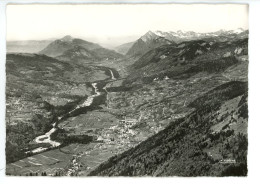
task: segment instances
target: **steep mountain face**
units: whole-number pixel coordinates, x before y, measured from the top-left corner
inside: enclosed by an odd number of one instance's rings
[[[132,56],[140,56],[146,53],[151,50],[160,46],[169,44],[173,44],[173,42],[163,37],[161,37],[150,31],[148,32],[137,40],[138,41],[135,41],[132,47],[128,50],[127,55]]]
[[[131,43],[126,43],[116,47],[114,50],[119,53],[125,55],[132,46],[134,43],[135,42],[129,42]]]
[[[73,38],[70,36],[66,36],[61,39],[58,39],[52,42],[45,48],[38,53],[43,54],[44,54],[48,56],[55,57],[62,55],[64,52],[70,49],[72,49],[76,46],[80,46],[88,50],[92,50],[98,48],[103,48],[97,44],[85,41],[86,40],[76,39],[78,38]]]
[[[244,30],[240,28],[239,29],[230,31],[220,30],[215,32],[203,33],[197,33],[193,31],[180,31],[180,30],[176,32],[170,31],[171,32],[156,31],[154,32],[150,31],[148,32],[139,39],[138,40],[134,42],[133,46],[128,50],[127,55],[132,56],[140,56],[151,50],[160,46],[175,43],[180,43],[186,41],[196,40],[200,40],[203,39],[203,40],[223,42],[228,41],[240,39],[248,37],[248,30]]]
[[[42,50],[43,49],[53,41],[54,40],[29,40],[27,41],[7,41],[6,44],[7,53],[36,53]]]

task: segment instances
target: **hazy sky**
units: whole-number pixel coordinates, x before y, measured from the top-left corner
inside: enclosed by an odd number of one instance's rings
[[[239,28],[248,29],[248,9],[247,5],[206,5],[199,4],[195,5],[167,4],[155,5],[7,5],[7,40],[38,40],[52,38],[60,38],[66,35],[82,38],[105,45],[116,45],[128,42],[133,41],[150,30],[173,31],[182,30],[186,31],[207,32],[216,31],[220,29],[224,29],[229,30]]]

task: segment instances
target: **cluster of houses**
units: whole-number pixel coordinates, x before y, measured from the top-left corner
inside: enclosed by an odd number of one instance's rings
[[[98,147],[101,149],[105,149],[104,146],[109,145],[116,145],[118,149],[131,146],[131,137],[135,136],[138,133],[132,129],[130,128],[135,125],[138,121],[137,119],[133,119],[125,117],[124,119],[119,120],[119,124],[111,127],[108,129],[106,129],[102,130],[100,134],[96,138],[96,142],[102,143],[106,143],[107,144],[102,144]]]
[[[78,158],[82,156],[80,155],[74,155],[71,164],[70,162],[71,166],[68,170],[67,175],[68,176],[74,176],[82,166],[79,162],[78,164]]]

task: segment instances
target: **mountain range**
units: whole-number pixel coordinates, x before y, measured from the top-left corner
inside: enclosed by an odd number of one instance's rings
[[[144,54],[148,51],[163,45],[175,43],[180,43],[184,41],[195,40],[203,39],[205,40],[222,41],[226,41],[232,39],[244,38],[248,36],[248,30],[245,30],[241,28],[237,28],[239,29],[226,31],[224,30],[220,30],[215,32],[203,33],[197,33],[193,31],[182,31],[180,30],[175,32],[171,31],[170,32],[156,31],[149,31],[138,39],[133,43],[124,44],[120,46],[117,47],[116,50],[123,48],[123,53],[126,53],[126,55],[131,56],[140,56]]]
[[[243,38],[247,38],[249,31],[241,28],[237,28],[239,29],[226,31],[227,30],[221,30],[213,32],[205,33],[199,33],[192,31],[183,31],[179,30],[175,32],[171,31],[167,32],[156,30],[158,31],[149,31],[133,42],[125,43],[114,48],[113,50],[120,54],[130,56],[140,56],[153,49],[163,45],[175,43],[180,43],[184,41],[203,39],[203,40],[224,41],[232,39]],[[85,49],[89,52],[94,49],[103,48],[102,50],[110,55],[109,59],[114,57],[115,58],[120,57],[114,53],[108,51],[112,51],[111,50],[104,48],[98,44],[90,42],[67,35],[60,39],[37,40],[19,41],[7,41],[7,52],[28,53],[38,53],[53,57],[61,56],[66,51],[72,49],[76,49],[73,47],[81,47]],[[107,58],[103,53],[101,58]],[[95,55],[94,53],[91,55]]]

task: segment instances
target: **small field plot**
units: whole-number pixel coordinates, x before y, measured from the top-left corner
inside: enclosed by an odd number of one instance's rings
[[[106,145],[106,146],[105,150],[104,147],[100,149],[103,149],[101,150],[96,147],[95,149],[93,146],[93,149],[88,151],[80,158],[80,162],[85,164],[84,165],[84,166],[86,169],[80,172],[79,175],[85,175],[89,173],[89,172],[93,170],[99,165],[103,162],[110,158],[112,156],[113,156],[116,149],[117,148],[113,145]]]
[[[108,128],[117,124],[118,120],[115,116],[109,113],[105,112],[95,111],[91,111],[93,112],[88,112],[87,114],[83,114],[76,117],[69,118],[63,122],[59,124],[59,127],[64,129],[78,134],[79,133],[87,134],[88,133],[94,133],[95,129],[97,129]]]
[[[75,153],[69,150],[73,150],[76,145],[72,145],[59,149],[57,149],[41,153],[18,161],[7,165],[6,172],[7,175],[28,175],[31,173],[35,175],[36,173],[41,176],[41,173],[46,172],[47,175],[51,175],[55,174],[56,171],[61,170],[67,166]]]

